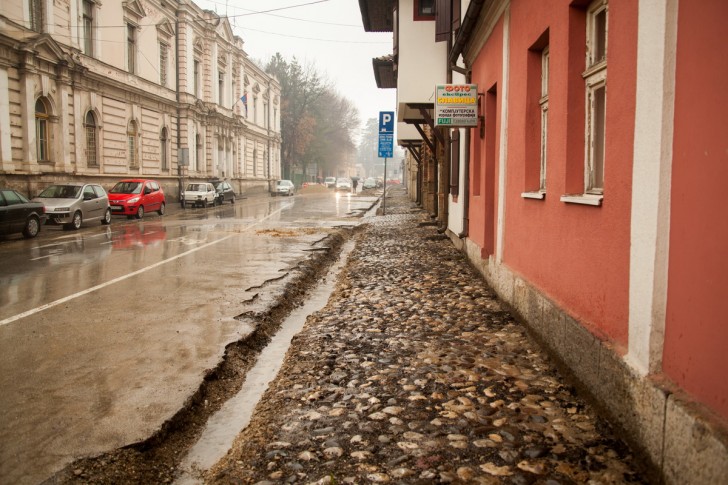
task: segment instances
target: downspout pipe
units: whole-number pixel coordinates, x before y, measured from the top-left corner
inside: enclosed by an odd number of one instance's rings
[[[457,65],[458,60],[470,39],[471,34],[475,29],[481,11],[487,0],[472,0],[469,4],[464,18],[448,59],[450,69],[461,74],[465,75],[467,84],[472,82],[472,73],[469,67],[463,68]],[[471,129],[467,129],[465,133],[465,152],[463,172],[464,183],[463,186],[464,197],[463,208],[463,219],[462,230],[456,235],[462,239],[468,237],[469,231],[470,165],[470,159]]]
[[[180,92],[180,56],[179,43],[180,39],[179,26],[180,9],[178,8],[176,12],[175,25],[175,63],[176,67],[175,71],[176,83],[176,118],[177,132],[176,136],[178,173],[179,177],[178,181],[179,197],[181,201],[182,195],[182,191],[184,187],[183,174],[184,168],[180,165],[179,160],[181,145],[181,114],[180,101],[181,97]]]

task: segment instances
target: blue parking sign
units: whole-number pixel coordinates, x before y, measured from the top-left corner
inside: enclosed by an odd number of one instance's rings
[[[394,112],[379,112],[379,134],[385,133],[392,134],[394,133]]]

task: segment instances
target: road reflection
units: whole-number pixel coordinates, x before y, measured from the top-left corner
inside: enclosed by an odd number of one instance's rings
[[[163,243],[167,238],[166,228],[160,220],[159,222],[147,223],[139,225],[135,224],[122,226],[121,230],[114,231],[112,235],[112,247],[116,250],[126,250],[157,246]]]

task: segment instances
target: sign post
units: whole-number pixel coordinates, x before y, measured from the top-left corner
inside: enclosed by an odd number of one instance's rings
[[[384,181],[383,206],[383,215],[386,215],[386,199],[387,177],[387,158],[393,158],[393,152],[394,120],[394,112],[379,112],[379,132],[378,155],[380,158],[384,158]]]

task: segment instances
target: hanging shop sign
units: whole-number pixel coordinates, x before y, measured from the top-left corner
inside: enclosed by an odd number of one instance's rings
[[[477,108],[478,110],[477,88],[477,84],[445,84],[436,86],[435,126],[456,127],[475,127],[478,123]]]

